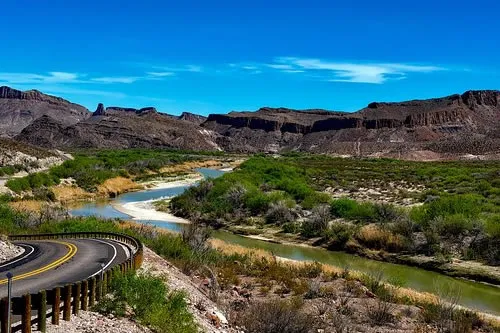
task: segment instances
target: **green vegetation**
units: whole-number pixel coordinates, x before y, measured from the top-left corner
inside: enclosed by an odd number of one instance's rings
[[[334,316],[331,325],[338,327],[360,317],[360,312],[351,317],[351,299],[355,297],[363,301],[368,300],[366,313],[377,326],[395,322],[395,303],[417,305],[422,308],[421,317],[408,316],[409,320],[427,323],[433,327],[457,322],[464,327],[463,332],[469,332],[476,327],[489,328],[475,313],[448,307],[446,303],[435,304],[399,296],[397,289],[383,284],[381,275],[367,276],[345,271],[332,271],[317,263],[294,265],[277,260],[271,255],[257,255],[250,252],[241,253],[214,249],[207,242],[208,232],[197,223],[193,224],[180,235],[166,234],[148,226],[123,226],[119,220],[106,220],[95,218],[39,218],[34,220],[24,214],[12,211],[5,201],[0,201],[0,232],[5,233],[33,233],[91,231],[124,232],[139,238],[152,250],[168,260],[187,274],[210,281],[208,288],[209,297],[214,301],[237,290],[249,290],[256,296],[269,298],[255,302],[251,300],[249,306],[231,308],[231,321],[237,325],[243,326],[250,332],[287,332],[302,333],[317,325],[328,325],[321,320]],[[156,332],[197,332],[192,315],[188,312],[184,293],[170,292],[161,278],[144,275],[128,274],[113,276],[110,294],[95,307],[97,311],[120,316],[132,313],[133,317]],[[324,205],[313,213],[320,217],[331,209]],[[376,295],[376,300],[366,295],[363,285]],[[326,316],[316,315],[319,310],[324,314],[329,311]],[[440,315],[434,315],[438,309]],[[204,304],[195,305],[202,308]]]
[[[176,332],[183,333],[194,333],[198,332],[197,328],[192,315],[188,310],[187,304],[185,300],[185,295],[181,292],[170,292],[162,279],[160,278],[147,275],[137,275],[133,273],[115,275],[112,281],[110,295],[96,305],[96,311],[106,314],[112,314],[122,317],[126,314],[127,307],[130,307],[133,312],[133,317],[143,324],[153,328],[155,332],[162,333]]]
[[[304,237],[322,237],[318,243],[333,249],[342,249],[359,252],[363,247],[391,252],[433,255],[442,258],[456,257],[480,260],[492,265],[500,265],[500,164],[495,161],[412,162],[383,159],[348,159],[294,154],[278,158],[258,156],[249,159],[236,170],[219,178],[202,182],[199,186],[191,188],[171,201],[170,209],[175,214],[214,225],[241,225],[248,229],[262,228],[264,223],[270,226],[280,226],[284,233],[295,234]],[[326,188],[341,189],[347,196],[361,188],[388,193],[383,201],[361,201],[344,198],[332,199],[330,194],[323,192]],[[422,205],[410,207],[398,205],[405,199]]]
[[[113,150],[81,151],[74,153],[74,160],[68,160],[44,173],[37,173],[21,178],[12,179],[7,182],[6,186],[16,193],[47,187],[57,184],[64,178],[73,178],[78,186],[88,191],[95,191],[98,186],[108,179],[120,176],[129,178],[132,177],[140,177],[152,172],[157,173],[164,167],[188,161],[204,159],[210,156],[218,156],[222,153],[202,152],[188,152],[171,150],[149,149],[128,149],[126,150]],[[11,172],[13,170],[9,169],[7,171]]]

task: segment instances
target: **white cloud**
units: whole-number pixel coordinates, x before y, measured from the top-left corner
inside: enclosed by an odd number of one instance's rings
[[[0,74],[0,81],[9,84],[26,84],[49,83],[77,83],[82,81],[78,79],[79,75],[75,73],[59,72],[50,72],[46,74],[26,73],[8,73],[4,72]]]
[[[153,77],[164,77],[173,76],[176,74],[172,72],[147,72],[146,74]]]
[[[293,70],[294,67],[292,65],[282,64],[266,64],[267,67],[280,70],[285,70],[283,71],[289,70]]]
[[[345,82],[362,83],[381,84],[388,80],[403,79],[410,73],[429,73],[437,71],[445,70],[445,68],[434,66],[421,65],[398,63],[379,63],[345,62],[328,61],[312,58],[282,57],[275,59],[276,63],[273,68],[282,69],[287,68],[286,72],[293,72],[304,71],[317,73],[322,73],[325,80],[335,82]]]
[[[92,78],[91,81],[101,83],[110,84],[117,83],[121,83],[128,84],[133,83],[143,78],[139,77],[99,77],[97,78]]]
[[[249,65],[244,65],[246,66],[242,66],[241,68],[247,70],[252,70],[254,71],[258,69],[258,67]]]

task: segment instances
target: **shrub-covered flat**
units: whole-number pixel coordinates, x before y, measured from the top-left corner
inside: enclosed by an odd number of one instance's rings
[[[500,265],[500,163],[496,161],[414,162],[384,159],[348,159],[295,154],[280,157],[256,156],[249,159],[236,170],[219,178],[202,182],[171,201],[170,209],[175,214],[216,226],[221,226],[248,233],[262,233],[273,229],[276,236],[314,239],[315,244],[332,249],[363,253],[367,250],[388,253],[431,256],[440,262],[449,262],[454,258],[477,260],[489,265]]]

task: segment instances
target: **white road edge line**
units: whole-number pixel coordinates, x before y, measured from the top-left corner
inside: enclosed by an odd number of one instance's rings
[[[114,254],[110,261],[102,268],[103,271],[112,264],[117,255],[117,250],[116,246],[112,243],[101,240],[95,239],[92,240],[105,244],[110,245],[114,250]],[[100,268],[97,272],[87,277],[87,279],[95,276],[101,272],[101,270]]]
[[[10,265],[24,259],[33,253],[35,249],[33,246],[26,244],[21,244],[32,249],[31,250],[28,254],[26,254],[19,258],[11,262],[6,263],[2,265],[0,265],[0,268]]]

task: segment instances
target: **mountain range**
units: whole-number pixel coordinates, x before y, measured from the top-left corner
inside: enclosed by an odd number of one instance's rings
[[[162,113],[151,107],[137,109],[98,105],[95,111],[91,112],[83,106],[33,90],[24,92],[7,87],[0,87],[0,136],[49,148],[106,148],[161,147],[202,150],[222,150],[232,152],[272,152],[301,151],[353,156],[380,156],[416,159],[431,159],[464,157],[500,158],[500,90],[476,90],[440,98],[392,103],[375,102],[356,112],[350,113],[318,109],[300,110],[264,107],[254,112],[231,112],[227,114],[212,114],[207,117],[185,112],[178,116]]]

